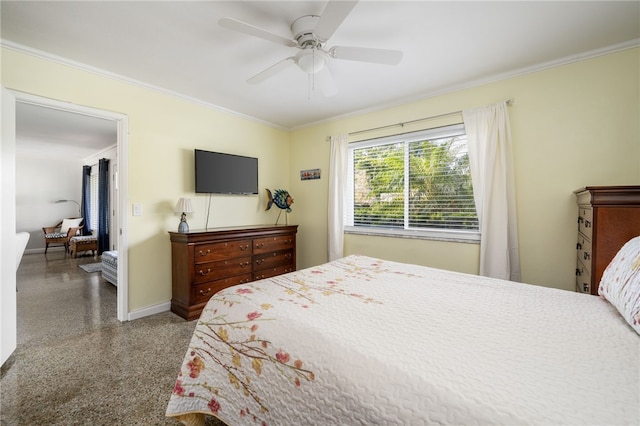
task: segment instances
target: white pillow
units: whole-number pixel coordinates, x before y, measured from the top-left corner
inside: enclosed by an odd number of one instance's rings
[[[619,251],[604,271],[600,282],[598,291],[599,295],[605,298],[614,305],[627,322],[631,325],[638,334],[640,334],[640,235],[628,241]]]
[[[80,222],[84,219],[82,218],[76,218],[72,219],[66,218],[68,219],[63,219],[62,224],[60,230],[60,232],[65,233],[67,233],[69,229],[75,227],[80,227]]]

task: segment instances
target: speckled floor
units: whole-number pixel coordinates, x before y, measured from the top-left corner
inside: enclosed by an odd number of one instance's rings
[[[100,273],[86,273],[76,265],[100,261],[90,256],[74,259],[60,251],[51,251],[47,254],[30,254],[24,256],[17,274],[18,332],[18,347],[0,370],[0,422],[2,426],[23,425],[180,425],[176,420],[165,417],[165,409],[196,321],[187,322],[170,312],[122,323],[116,319],[116,288],[102,279]],[[207,418],[207,425],[223,425],[212,418]]]

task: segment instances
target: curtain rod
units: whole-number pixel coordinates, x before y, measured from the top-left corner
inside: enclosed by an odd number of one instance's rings
[[[433,116],[425,117],[405,122],[401,122],[393,124],[366,129],[356,131],[348,133],[349,136],[390,128],[397,127],[403,127],[406,125],[413,124],[424,121],[432,120],[462,113],[462,109],[458,111],[454,111]],[[515,100],[512,98],[505,101],[507,105],[513,105]],[[329,141],[331,137],[327,135],[326,140]]]

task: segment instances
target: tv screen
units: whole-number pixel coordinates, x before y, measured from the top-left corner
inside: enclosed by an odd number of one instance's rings
[[[236,194],[258,194],[258,159],[250,157],[207,151],[195,149],[195,193]]]

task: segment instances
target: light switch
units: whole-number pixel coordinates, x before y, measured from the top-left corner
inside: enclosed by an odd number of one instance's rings
[[[133,206],[133,216],[142,216],[143,214],[143,208],[142,204],[136,203],[134,203]]]

